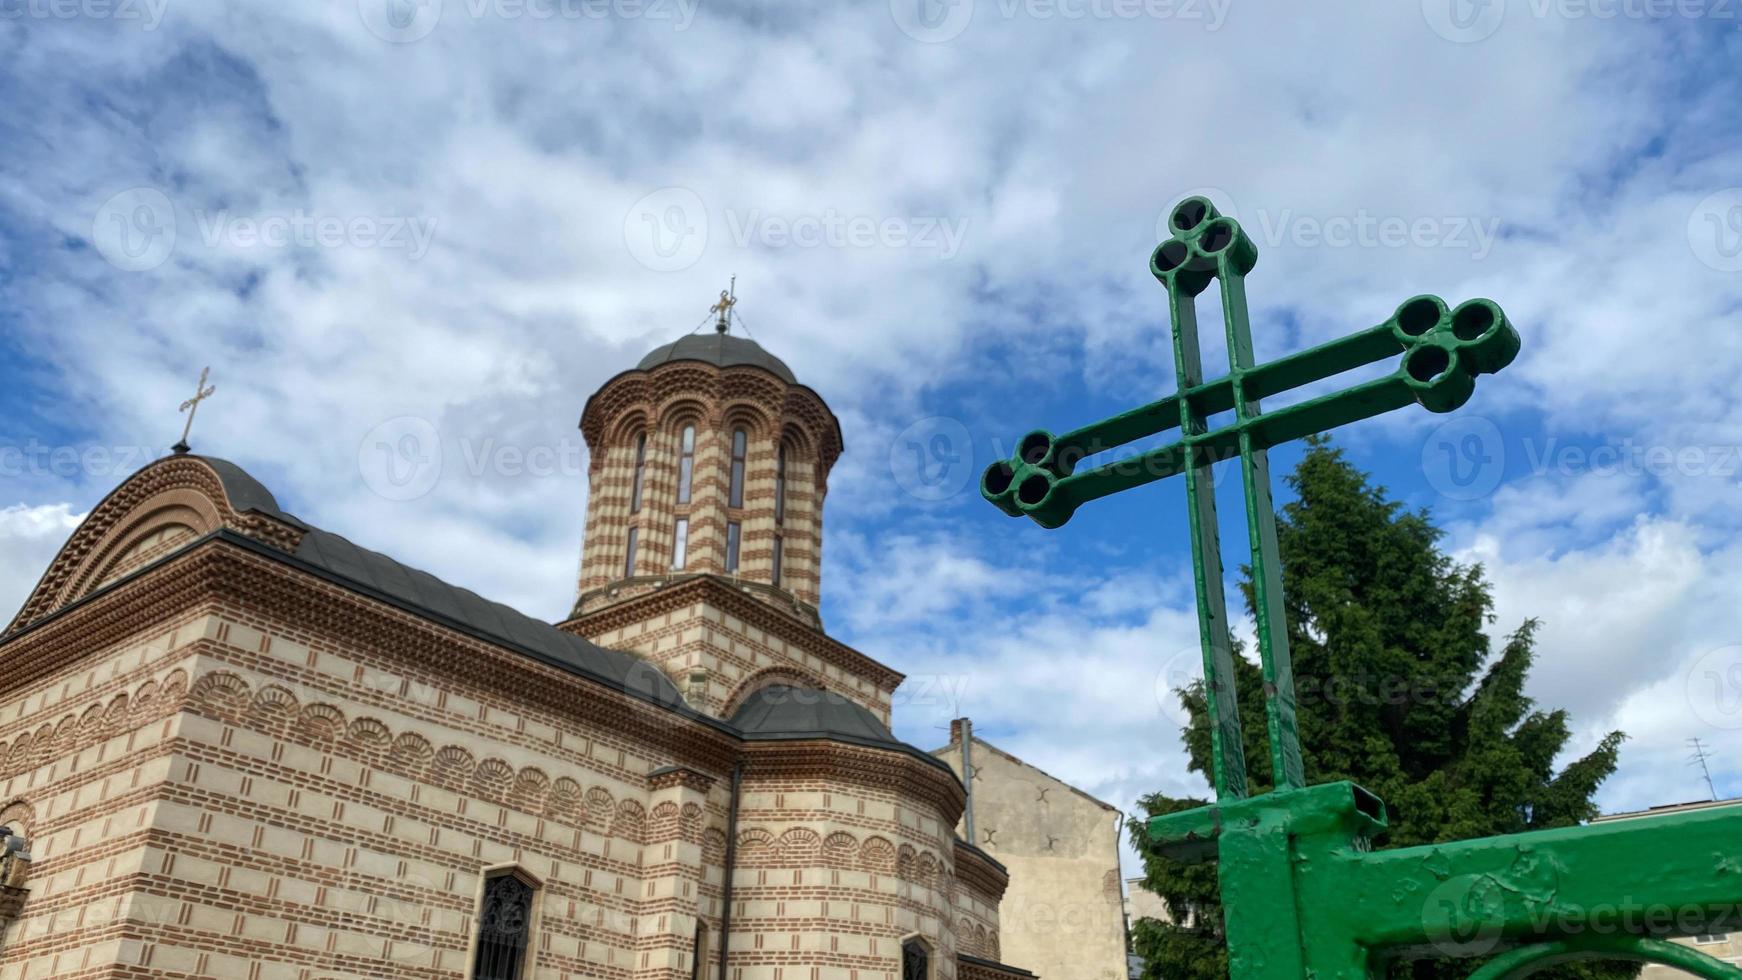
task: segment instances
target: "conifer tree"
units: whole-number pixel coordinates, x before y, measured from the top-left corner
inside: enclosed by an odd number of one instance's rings
[[[1481,567],[1459,565],[1438,548],[1442,534],[1425,511],[1406,511],[1319,436],[1288,480],[1297,498],[1278,513],[1278,541],[1300,715],[1300,735],[1309,783],[1351,779],[1386,802],[1391,826],[1376,848],[1433,843],[1579,824],[1597,815],[1592,794],[1615,769],[1622,732],[1611,732],[1587,755],[1556,771],[1553,762],[1571,734],[1565,710],[1541,710],[1523,692],[1535,651],[1535,620],[1515,626],[1495,658],[1484,628],[1493,621],[1493,599]],[[1214,862],[1189,866],[1146,854],[1145,885],[1162,898],[1174,922],[1133,921],[1133,950],[1146,960],[1145,980],[1226,980],[1228,964]],[[1252,789],[1260,793],[1271,786],[1259,669],[1237,655],[1236,682]],[[1182,731],[1193,770],[1208,775],[1212,761],[1201,680],[1176,692],[1191,721]],[[1422,980],[1465,977],[1477,961],[1432,959],[1393,966],[1392,974]],[[1627,965],[1581,964],[1557,970],[1563,976],[1618,978],[1637,972]],[[1155,794],[1140,801],[1149,816],[1203,805],[1208,801]],[[1135,818],[1128,829],[1142,854],[1143,821]],[[1243,587],[1249,613],[1253,594],[1248,571]]]

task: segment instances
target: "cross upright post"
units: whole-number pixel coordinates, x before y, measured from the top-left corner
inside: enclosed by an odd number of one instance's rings
[[[1013,457],[990,464],[980,479],[983,496],[1011,516],[1027,516],[1048,529],[1063,526],[1081,504],[1176,475],[1183,475],[1187,497],[1217,803],[1149,820],[1150,847],[1179,861],[1217,858],[1233,980],[1366,980],[1396,958],[1499,955],[1476,971],[1471,980],[1499,980],[1571,958],[1616,957],[1667,963],[1711,979],[1742,980],[1742,969],[1663,939],[1713,929],[1742,902],[1742,807],[1376,852],[1370,842],[1387,829],[1386,807],[1376,796],[1347,781],[1307,786],[1300,746],[1267,449],[1414,403],[1434,412],[1451,412],[1472,397],[1476,377],[1506,368],[1520,350],[1520,337],[1497,303],[1475,298],[1451,307],[1435,295],[1408,298],[1383,322],[1327,344],[1261,364],[1253,356],[1244,281],[1257,262],[1257,248],[1237,222],[1199,196],[1176,205],[1169,217],[1170,236],[1151,253],[1150,271],[1167,289],[1177,387],[1171,396],[1061,434],[1035,429],[1020,439]],[[1233,647],[1225,600],[1212,466],[1239,457],[1249,540],[1272,790],[1250,794],[1234,680]],[[1230,371],[1213,381],[1204,378],[1194,299],[1218,282]],[[1668,903],[1675,919],[1596,934],[1585,927],[1610,894],[1615,904]],[[1396,370],[1265,413],[1261,401],[1400,354]],[[1177,428],[1177,439],[1129,458],[1083,467],[1092,456]]]

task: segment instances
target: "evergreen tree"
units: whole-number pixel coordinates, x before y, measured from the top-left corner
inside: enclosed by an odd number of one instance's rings
[[[1570,736],[1566,712],[1539,710],[1522,691],[1534,656],[1535,620],[1519,624],[1495,659],[1483,628],[1493,621],[1491,591],[1480,566],[1460,566],[1438,549],[1442,533],[1424,512],[1406,512],[1322,437],[1310,440],[1306,456],[1288,480],[1298,497],[1278,514],[1278,542],[1287,602],[1287,626],[1301,712],[1300,735],[1309,783],[1350,780],[1375,792],[1387,804],[1390,829],[1375,847],[1407,846],[1574,825],[1598,815],[1592,793],[1614,770],[1623,733],[1611,732],[1591,753],[1555,773],[1552,762]],[[1163,899],[1175,924],[1140,919],[1132,924],[1133,950],[1146,960],[1145,980],[1227,980],[1228,963],[1214,862],[1186,865],[1148,854],[1145,885]],[[1252,789],[1260,793],[1271,786],[1259,668],[1236,656],[1236,682]],[[1183,731],[1192,769],[1208,775],[1212,764],[1202,681],[1176,692],[1192,721]],[[1476,961],[1426,960],[1393,966],[1393,975],[1423,979],[1466,977]],[[1563,976],[1629,978],[1636,967],[1582,963],[1557,971]],[[1149,816],[1189,808],[1208,802],[1155,794],[1140,801]],[[1143,821],[1136,818],[1128,827],[1142,854]],[[1249,568],[1243,589],[1252,610]]]

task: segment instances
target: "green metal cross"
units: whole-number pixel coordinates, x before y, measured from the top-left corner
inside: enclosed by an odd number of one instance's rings
[[[1234,980],[1359,980],[1376,974],[1390,958],[1485,955],[1510,948],[1479,969],[1472,980],[1518,975],[1564,960],[1598,956],[1667,963],[1714,979],[1742,980],[1742,969],[1663,939],[1742,925],[1742,806],[1375,853],[1369,841],[1387,826],[1384,803],[1351,782],[1305,785],[1267,459],[1269,447],[1409,405],[1447,413],[1471,398],[1475,376],[1504,369],[1521,349],[1518,334],[1494,302],[1475,298],[1452,308],[1435,295],[1406,299],[1385,322],[1333,342],[1265,364],[1254,363],[1243,279],[1256,264],[1257,248],[1236,221],[1199,196],[1183,200],[1170,214],[1171,237],[1152,252],[1150,270],[1167,287],[1177,382],[1175,395],[1060,435],[1038,429],[1022,437],[1012,458],[993,463],[982,475],[981,494],[1004,511],[1056,529],[1085,502],[1181,474],[1187,491],[1217,804],[1153,818],[1147,828],[1153,848],[1182,861],[1217,857]],[[1223,584],[1212,465],[1237,456],[1241,462],[1274,791],[1249,796]],[[1218,282],[1230,368],[1227,376],[1204,380],[1194,297]],[[1400,354],[1396,371],[1267,413],[1259,402]],[[1176,428],[1178,439],[1130,458],[1078,470],[1085,459]],[[1592,928],[1603,911],[1626,927]]]

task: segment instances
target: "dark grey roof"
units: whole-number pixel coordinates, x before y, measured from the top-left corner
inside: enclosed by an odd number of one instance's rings
[[[636,367],[646,370],[667,362],[689,360],[706,362],[721,367],[748,365],[764,368],[792,385],[797,383],[795,376],[785,363],[768,352],[753,340],[724,333],[708,332],[687,335],[672,343],[660,346],[644,357]]]
[[[957,952],[957,961],[978,965],[1009,975],[1025,977],[1035,977],[1036,975],[1027,970],[980,957]]]
[[[750,738],[781,739],[841,737],[857,743],[906,748],[869,710],[838,693],[811,688],[776,684],[755,691],[733,714],[730,722]]]
[[[307,527],[302,522],[281,510],[275,497],[265,486],[237,465],[226,460],[207,456],[198,456],[202,461],[215,471],[233,508],[242,512],[257,511],[299,527]]]

